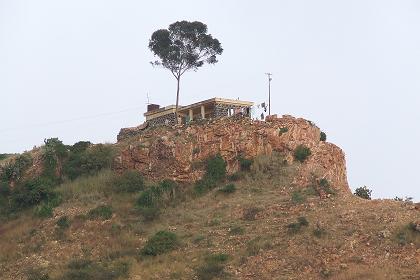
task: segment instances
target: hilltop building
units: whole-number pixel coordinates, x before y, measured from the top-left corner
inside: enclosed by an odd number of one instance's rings
[[[240,115],[246,117],[251,117],[251,108],[254,103],[247,101],[236,100],[220,98],[213,98],[202,101],[185,106],[179,106],[178,111],[178,117],[181,123],[187,123],[194,120],[227,117]],[[147,111],[144,115],[149,126],[150,125],[172,125],[176,124],[175,113],[175,105],[166,106],[161,108],[160,105],[154,104],[148,104]]]

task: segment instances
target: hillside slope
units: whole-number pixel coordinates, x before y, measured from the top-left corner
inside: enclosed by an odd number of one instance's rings
[[[413,203],[388,200],[365,200],[351,194],[346,181],[344,155],[337,146],[319,141],[319,129],[307,121],[287,117],[266,123],[246,124],[246,120],[228,120],[184,128],[151,130],[131,137],[117,144],[118,151],[113,171],[105,168],[93,175],[86,174],[73,180],[66,180],[54,189],[61,199],[61,203],[55,207],[51,216],[41,217],[34,215],[39,207],[24,209],[15,215],[7,218],[0,226],[0,279],[344,279],[420,279],[420,233],[416,227],[420,214]],[[310,148],[311,155],[301,161],[296,159],[295,150],[301,145]],[[161,180],[166,178],[179,179],[177,184]],[[221,164],[217,154],[221,155],[227,165]],[[32,166],[32,175],[42,169]],[[145,178],[145,183],[137,176],[140,172]],[[134,174],[126,169],[136,169]]]

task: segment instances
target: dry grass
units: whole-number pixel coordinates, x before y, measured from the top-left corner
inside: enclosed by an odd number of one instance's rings
[[[295,189],[291,185],[296,169],[294,165],[285,165],[279,156],[256,159],[256,166],[236,183],[236,192],[230,195],[221,195],[215,190],[196,198],[188,196],[162,209],[162,214],[156,221],[145,223],[134,208],[136,194],[109,194],[103,187],[113,175],[110,171],[102,172],[95,177],[79,179],[61,186],[60,191],[67,200],[58,210],[69,216],[72,222],[67,234],[69,240],[59,240],[56,246],[43,246],[37,253],[40,257],[51,262],[48,271],[52,279],[58,279],[65,272],[67,263],[73,259],[82,257],[112,263],[122,261],[130,263],[130,279],[194,279],[208,254],[229,254],[225,269],[235,279],[283,279],[315,279],[326,277],[333,279],[411,279],[419,272],[415,246],[398,244],[394,237],[401,227],[414,219],[417,213],[394,202],[363,201],[357,198],[336,196],[323,200],[309,194],[304,202],[297,204],[291,203],[291,195]],[[48,245],[55,241],[50,235],[54,230],[56,217],[39,224],[27,215],[2,227],[5,231],[0,240],[0,256],[7,257],[1,264],[0,273],[20,268],[14,265],[26,256],[19,245],[19,240],[26,244],[28,240],[23,238],[34,228],[38,227]],[[174,251],[154,257],[141,257],[139,253],[148,238],[161,230],[176,232],[180,242],[179,247]],[[98,200],[112,206],[114,216],[106,221],[86,220],[82,215],[98,205]],[[294,235],[288,233],[287,225],[296,221],[300,216],[305,216],[309,224]],[[394,235],[384,239],[378,234],[386,228]],[[326,232],[321,238],[315,237],[313,231],[320,228]],[[77,218],[69,212],[73,207],[81,208],[74,212],[83,214]],[[11,257],[6,255],[5,251],[19,252]],[[3,279],[15,279],[6,274]],[[385,251],[391,252],[387,258]]]

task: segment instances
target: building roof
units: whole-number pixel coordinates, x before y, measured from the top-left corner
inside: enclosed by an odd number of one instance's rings
[[[179,106],[178,112],[179,111],[183,111],[198,107],[204,105],[215,103],[220,104],[239,106],[248,107],[253,105],[254,103],[253,102],[237,100],[221,98],[214,97],[216,98],[213,98],[198,102],[189,105],[183,106]],[[149,116],[157,114],[162,115],[164,115],[170,113],[175,112],[175,105],[170,105],[165,107],[155,110],[144,113],[144,116]]]

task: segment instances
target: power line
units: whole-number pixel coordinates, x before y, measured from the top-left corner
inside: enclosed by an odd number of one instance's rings
[[[91,119],[107,116],[114,115],[122,113],[140,109],[143,107],[134,107],[136,108],[131,108],[118,111],[110,112],[87,116],[70,119],[57,121],[42,123],[29,125],[14,127],[12,128],[0,129],[0,133],[2,132],[15,130],[31,128],[47,126],[73,122],[82,120]]]

